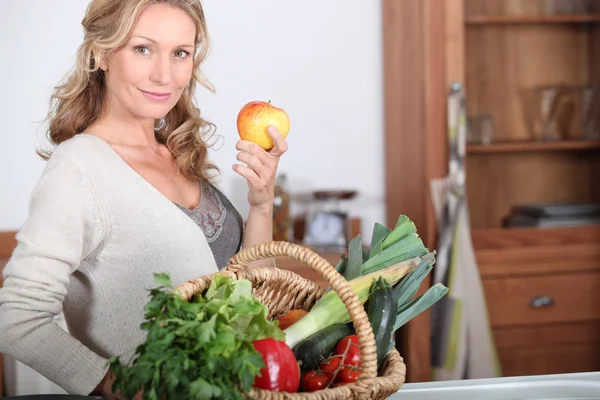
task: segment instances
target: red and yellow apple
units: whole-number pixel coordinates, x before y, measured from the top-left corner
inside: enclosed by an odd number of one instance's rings
[[[288,135],[290,124],[288,115],[284,110],[273,106],[270,102],[258,101],[252,101],[243,106],[238,115],[237,120],[237,127],[239,135],[241,139],[251,141],[260,145],[263,149],[268,150],[272,149],[274,145],[273,141],[266,130],[271,124],[277,128],[284,138]]]

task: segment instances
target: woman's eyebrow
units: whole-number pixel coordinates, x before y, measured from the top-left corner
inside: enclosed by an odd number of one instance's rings
[[[151,42],[155,44],[157,43],[155,40],[145,36],[137,35],[132,36],[135,37],[139,38],[144,39]],[[192,48],[195,46],[192,44],[183,44],[178,46],[179,47],[188,47]]]

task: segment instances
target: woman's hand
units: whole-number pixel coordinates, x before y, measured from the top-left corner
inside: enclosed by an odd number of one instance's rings
[[[275,126],[269,126],[268,131],[269,136],[273,139],[274,147],[269,151],[265,150],[257,144],[249,141],[243,140],[238,141],[236,149],[240,151],[237,156],[237,160],[246,164],[246,166],[237,164],[233,165],[233,170],[247,180],[249,188],[248,201],[251,209],[267,211],[272,210],[274,197],[274,185],[280,158],[288,149],[285,139]]]
[[[128,399],[119,392],[116,393],[112,392],[112,386],[114,379],[109,370],[104,377],[94,390],[89,395],[94,396],[100,395],[108,398],[112,400],[126,400]],[[130,400],[143,400],[143,390],[141,390]]]

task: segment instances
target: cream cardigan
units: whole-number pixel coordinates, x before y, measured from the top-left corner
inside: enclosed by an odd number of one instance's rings
[[[214,258],[202,230],[174,204],[138,174],[102,139],[88,134],[79,134],[56,148],[31,196],[29,217],[17,235],[18,245],[4,270],[5,283],[0,292],[0,352],[8,354],[28,365],[72,394],[89,394],[105,375],[107,358],[116,355],[130,356],[138,345],[145,340],[145,332],[140,329],[150,289],[155,286],[153,273],[169,272],[175,285],[187,280],[218,271]],[[54,317],[63,311],[69,333],[54,323]]]

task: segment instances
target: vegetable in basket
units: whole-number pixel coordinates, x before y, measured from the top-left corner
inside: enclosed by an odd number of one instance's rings
[[[293,352],[283,341],[268,338],[254,341],[253,344],[255,348],[262,356],[263,361],[266,366],[261,369],[260,373],[255,379],[254,386],[261,389],[276,391],[280,391],[292,393],[298,391],[300,383],[300,370]]]
[[[151,290],[151,297],[145,308],[145,321],[141,327],[148,332],[146,341],[137,348],[132,362],[122,365],[119,357],[110,358],[109,364],[115,377],[113,391],[119,390],[130,399],[142,388],[144,399],[205,399],[209,398],[244,399],[241,393],[250,391],[259,373],[266,365],[253,343],[265,339],[283,341],[285,336],[276,323],[267,320],[268,310],[252,293],[251,283],[246,280],[233,280],[225,275],[215,274],[208,289],[202,294],[197,294],[187,302],[172,288],[170,278],[167,274],[158,274],[154,276],[159,287]]]
[[[275,319],[279,322],[280,329],[285,329],[292,325],[307,314],[307,311],[299,309],[293,309]]]
[[[380,224],[375,224],[370,250],[363,250],[359,234],[349,245],[348,256],[343,255],[335,269],[346,278],[352,289],[366,309],[368,317],[373,329],[377,350],[378,366],[382,366],[385,357],[394,346],[393,336],[398,329],[438,301],[447,293],[448,289],[440,283],[431,287],[420,297],[414,298],[422,282],[431,270],[435,261],[435,252],[429,252],[417,234],[415,224],[402,214],[393,231]],[[327,368],[324,368],[323,360],[330,360],[324,365],[331,366],[332,344],[323,345],[323,337],[330,330],[337,332],[344,327],[352,329],[351,319],[343,303],[335,292],[329,289],[327,293],[319,300],[307,315],[285,330],[286,341],[293,349],[304,372],[302,380],[304,391],[306,384],[314,389],[318,383],[326,382],[326,387],[344,383],[325,379]],[[359,371],[354,369],[354,377],[359,376]],[[329,340],[341,340],[332,336]]]
[[[302,390],[310,392],[341,385],[356,381],[360,377],[361,371],[360,352],[360,348],[357,335],[353,334],[344,337],[338,341],[332,354],[328,357],[320,362],[317,369],[306,371],[302,378]]]
[[[286,337],[286,343],[292,348],[311,335],[333,324],[350,322],[351,318],[346,307],[336,292],[332,290],[321,297],[307,314],[295,323],[284,330]],[[367,301],[372,280],[383,277],[391,283],[395,283],[399,281],[421,261],[420,256],[413,259],[398,263],[359,277],[349,281],[350,286],[363,305]]]
[[[380,277],[379,280],[373,282],[370,289],[370,295],[367,306],[367,312],[373,331],[377,348],[377,354],[378,366],[382,363],[384,358],[387,353],[387,347],[391,340],[394,324],[396,320],[398,304],[394,291],[386,279]]]
[[[296,358],[303,369],[311,369],[316,367],[322,361],[323,357],[333,351],[339,341],[343,338],[353,333],[350,324],[343,323],[339,323],[328,326],[311,335],[296,345],[293,350]]]

